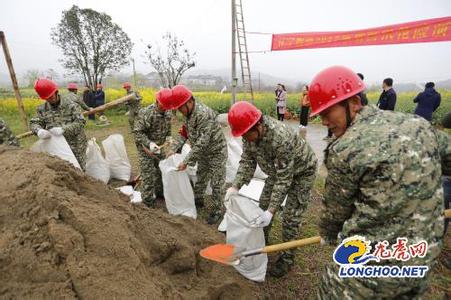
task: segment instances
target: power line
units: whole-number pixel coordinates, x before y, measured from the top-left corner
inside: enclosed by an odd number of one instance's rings
[[[258,32],[256,32],[246,31],[246,34],[250,34],[265,35],[272,35],[273,33]]]

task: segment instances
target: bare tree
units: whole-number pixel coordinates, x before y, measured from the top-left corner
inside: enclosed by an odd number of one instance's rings
[[[26,86],[29,87],[33,87],[35,82],[39,77],[43,76],[43,73],[40,71],[36,69],[29,69],[24,73],[23,78],[26,83]]]
[[[118,71],[122,67],[128,64],[130,55],[133,45],[129,37],[117,24],[113,23],[111,17],[104,13],[100,13],[91,9],[81,9],[74,5],[70,10],[63,11],[61,21],[52,31],[51,35],[53,43],[61,49],[64,56],[62,60],[63,66],[72,74],[83,74],[83,78],[86,84],[92,88],[98,83],[102,82],[102,79],[108,71]]]
[[[195,63],[194,59],[195,53],[190,53],[190,51],[184,47],[184,42],[174,35],[170,33],[166,33],[162,38],[166,49],[166,55],[162,55],[160,46],[156,48],[149,44],[145,53],[148,61],[157,72],[159,76],[162,86],[170,88],[178,84],[183,74],[189,69],[194,67]]]
[[[47,78],[52,80],[57,81],[59,79],[59,75],[57,71],[52,68],[49,68],[45,73]]]

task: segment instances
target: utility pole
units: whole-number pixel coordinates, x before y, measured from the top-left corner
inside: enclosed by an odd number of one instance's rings
[[[261,84],[260,77],[260,71],[258,74],[258,91],[260,92],[261,91],[261,87],[260,82]]]
[[[231,102],[233,105],[236,101],[236,89],[238,78],[237,80],[236,73],[236,18],[236,7],[235,0],[231,0],[232,10],[232,48],[231,52],[232,56],[231,77],[231,91],[232,97]]]
[[[7,44],[5,35],[3,31],[0,31],[0,42],[1,42],[4,53],[5,58],[9,71],[13,87],[15,94],[20,115],[21,118],[25,129],[28,129],[28,122],[26,114],[24,108],[22,98],[20,93],[18,84],[15,72],[13,66],[12,61],[9,50]]]
[[[132,61],[133,71],[133,75],[134,89],[136,89],[137,91],[137,88],[138,90],[136,77],[135,62],[133,58],[130,60]]]

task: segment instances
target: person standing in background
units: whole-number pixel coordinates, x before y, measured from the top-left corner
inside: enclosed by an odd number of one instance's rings
[[[84,111],[88,111],[92,109],[92,108],[87,105],[78,95],[77,93],[78,91],[78,87],[76,83],[68,83],[67,89],[69,93],[67,95],[72,101],[79,105],[83,112]]]
[[[361,94],[359,94],[362,106],[364,106],[368,105],[368,101],[367,96],[365,92],[365,90],[361,92],[359,93]],[[362,81],[364,80],[364,75],[361,73],[357,73],[357,74]]]
[[[92,91],[88,85],[85,85],[83,93],[83,101],[87,106],[91,107],[95,107],[95,105],[94,92]],[[95,120],[95,114],[91,114],[87,117],[91,120]]]
[[[102,84],[98,83],[96,87],[97,87],[97,90],[94,96],[95,102],[95,106],[93,107],[98,107],[104,105],[105,103],[105,93],[104,93]],[[108,120],[104,114],[103,111],[101,112],[99,112],[99,118],[100,122],[95,125],[101,126],[104,126],[109,124]]]
[[[278,120],[283,122],[285,114],[286,108],[287,93],[284,85],[279,83],[276,88],[275,93],[276,97],[275,98],[276,102],[277,118]]]
[[[303,86],[303,90],[301,96],[301,101],[300,123],[299,128],[306,128],[308,124],[308,117],[310,106],[310,102],[308,96],[308,85]]]
[[[389,110],[394,111],[396,103],[397,97],[396,93],[393,88],[393,79],[391,78],[387,78],[383,80],[382,88],[383,86],[383,91],[380,96],[377,106],[382,110]]]
[[[417,95],[412,102],[417,103],[417,105],[414,113],[417,115],[422,117],[430,122],[432,121],[432,114],[437,110],[440,105],[441,101],[441,95],[435,89],[435,85],[432,81],[425,84],[425,90]]]

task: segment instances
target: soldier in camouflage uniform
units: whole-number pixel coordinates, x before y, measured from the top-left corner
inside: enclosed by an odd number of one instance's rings
[[[127,95],[134,93],[135,95],[135,99],[127,101],[126,104],[128,108],[128,119],[130,127],[133,133],[134,128],[134,124],[135,120],[138,116],[141,106],[141,98],[138,92],[134,92],[131,87],[130,83],[127,82],[123,84],[123,87],[126,91]]]
[[[227,192],[226,199],[239,190],[243,184],[248,184],[252,178],[258,164],[268,176],[260,200],[260,206],[265,212],[262,218],[255,221],[257,226],[264,227],[265,237],[267,243],[272,221],[272,217],[280,207],[287,195],[287,200],[283,210],[282,231],[283,242],[290,241],[298,238],[301,216],[308,204],[315,177],[317,160],[312,149],[293,129],[282,123],[262,114],[256,107],[247,102],[238,102],[231,107],[228,118],[234,137],[243,136],[243,152],[234,182]],[[282,253],[274,265],[270,270],[270,274],[275,277],[280,277],[286,274],[294,263],[295,250],[290,250]]]
[[[133,131],[138,149],[138,154],[143,184],[141,191],[143,202],[150,207],[154,207],[156,200],[164,199],[162,177],[159,167],[159,160],[166,155],[160,152],[164,149],[159,146],[169,142],[171,135],[171,115],[170,111],[165,111],[160,103],[162,99],[172,94],[171,89],[161,89],[156,96],[156,103],[140,110],[137,118],[134,123],[134,131]],[[143,150],[145,146],[151,154]]]
[[[448,135],[436,130],[426,121],[418,117],[397,112],[382,111],[374,106],[366,106],[362,108],[359,93],[365,89],[364,84],[354,72],[344,67],[336,66],[327,69],[318,74],[311,83],[309,94],[313,115],[320,114],[323,124],[332,130],[336,139],[327,146],[325,153],[325,163],[328,170],[324,198],[324,210],[320,220],[320,232],[324,242],[334,244],[354,235],[362,236],[374,243],[385,240],[391,245],[395,244],[398,237],[406,237],[411,244],[424,240],[428,242],[428,252],[424,258],[417,257],[406,262],[391,260],[380,262],[386,265],[425,265],[429,267],[429,274],[441,250],[443,230],[443,192],[440,179],[442,173],[450,175],[451,151]],[[322,277],[318,297],[322,299],[410,299],[420,297],[425,291],[427,278],[339,278],[338,273],[339,266],[331,262]]]
[[[50,138],[51,134],[58,135],[63,135],[73,152],[82,169],[85,170],[86,160],[87,139],[84,130],[86,122],[81,113],[79,106],[68,99],[66,95],[59,95],[57,86],[53,81],[46,79],[38,79],[35,84],[35,89],[41,98],[47,102],[37,108],[37,115],[30,120],[30,124],[32,132],[42,139]]]
[[[20,144],[18,140],[12,132],[9,127],[6,123],[1,117],[0,119],[0,145],[3,144],[9,145],[12,146],[20,147]]]
[[[75,103],[79,105],[82,110],[87,111],[92,110],[92,108],[87,105],[83,100],[83,99],[78,96],[77,94],[78,88],[76,84],[74,83],[69,83],[67,88],[69,92],[67,95],[68,98]]]
[[[212,210],[206,221],[210,224],[214,224],[218,222],[221,217],[222,201],[224,197],[227,151],[226,141],[220,125],[216,119],[217,115],[213,110],[203,104],[196,101],[192,95],[191,91],[182,85],[177,85],[172,90],[171,105],[171,109],[177,109],[186,117],[184,125],[185,133],[172,148],[176,152],[180,151],[186,141],[189,141],[192,148],[189,153],[179,167],[179,170],[185,170],[188,165],[193,166],[197,163],[198,168],[197,173],[198,180],[194,188],[195,201],[198,208],[204,207],[204,196],[209,180],[212,190]]]

